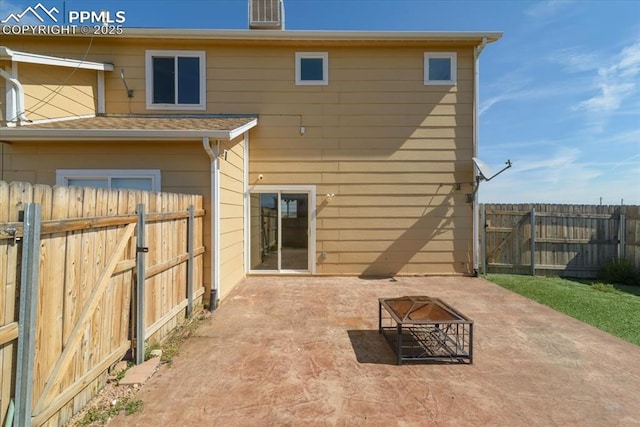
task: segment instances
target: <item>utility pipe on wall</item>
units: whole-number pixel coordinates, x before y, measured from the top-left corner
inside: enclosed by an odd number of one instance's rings
[[[220,196],[219,185],[220,163],[219,159],[220,149],[220,140],[216,141],[216,147],[212,147],[208,137],[203,137],[203,148],[208,155],[210,160],[210,189],[211,210],[210,214],[211,218],[211,249],[210,253],[211,273],[210,311],[214,311],[217,307],[220,285],[220,249],[219,234],[220,212]]]
[[[487,39],[485,36],[479,46],[474,48],[474,85],[473,108],[473,125],[474,129],[473,136],[473,144],[472,157],[478,157],[479,122],[479,57],[487,43]],[[473,273],[477,276],[479,269],[479,210],[478,197],[477,192],[472,201],[473,223]],[[475,180],[478,173],[474,164],[473,169],[473,177],[474,185],[478,185]]]

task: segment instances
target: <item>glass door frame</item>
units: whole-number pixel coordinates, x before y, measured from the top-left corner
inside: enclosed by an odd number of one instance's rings
[[[316,185],[257,185],[248,187],[248,200],[246,213],[247,223],[247,230],[245,244],[245,253],[250,254],[251,248],[251,195],[262,193],[277,193],[280,200],[282,193],[308,193],[308,270],[286,270],[282,269],[270,270],[257,270],[251,269],[251,256],[245,258],[249,263],[247,266],[248,273],[257,275],[262,274],[314,274],[316,269]],[[280,208],[278,204],[278,265],[281,265],[282,233]]]

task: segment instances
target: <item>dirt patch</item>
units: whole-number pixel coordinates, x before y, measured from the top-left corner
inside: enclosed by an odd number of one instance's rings
[[[104,426],[109,420],[122,411],[131,413],[135,410],[141,409],[141,401],[134,397],[140,387],[130,386],[119,386],[116,381],[110,381],[83,409],[70,420],[67,426],[71,427],[98,426]]]
[[[141,389],[142,385],[125,386],[119,384],[129,366],[123,361],[111,370],[106,386],[78,413],[66,424],[67,427],[104,426],[114,417],[120,413],[133,414],[143,409],[142,401],[136,397],[136,393]],[[145,359],[149,358],[154,350],[158,349],[162,350],[160,369],[165,365],[171,366],[174,357],[178,354],[181,345],[202,323],[210,318],[210,311],[200,310],[191,320],[178,327],[160,344],[147,346]]]

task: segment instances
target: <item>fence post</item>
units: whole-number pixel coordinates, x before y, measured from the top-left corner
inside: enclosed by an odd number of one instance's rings
[[[618,234],[619,238],[618,239],[618,251],[619,259],[624,259],[626,256],[626,215],[621,213],[619,216],[619,229]]]
[[[14,426],[26,426],[31,425],[34,363],[35,349],[36,317],[38,294],[38,286],[40,247],[40,225],[41,213],[40,204],[25,204],[24,217],[24,226],[21,267],[18,349],[17,359],[15,401]]]
[[[530,229],[530,234],[531,268],[531,275],[535,277],[535,262],[536,240],[535,241],[536,234],[536,225],[535,220],[536,222],[535,208],[536,207],[532,206],[530,216],[530,220],[531,224]]]
[[[135,297],[136,305],[135,309],[136,317],[136,345],[135,350],[136,364],[144,363],[145,351],[145,283],[146,275],[145,254],[148,250],[145,237],[146,232],[145,225],[145,208],[144,204],[138,204],[136,209],[138,214],[137,229],[136,258],[137,273],[136,284],[136,293]]]
[[[188,209],[189,214],[188,223],[188,237],[187,248],[188,252],[187,269],[187,316],[190,318],[193,312],[193,287],[194,265],[194,208],[191,204]]]
[[[481,217],[480,221],[481,233],[481,256],[482,274],[485,275],[487,274],[486,267],[486,206],[484,203],[480,205],[480,209]]]

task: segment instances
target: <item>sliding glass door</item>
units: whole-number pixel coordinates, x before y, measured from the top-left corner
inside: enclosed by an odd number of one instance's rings
[[[312,191],[305,191],[288,188],[283,190],[257,187],[250,194],[250,256],[251,270],[257,272],[312,272],[312,249],[315,245],[310,237],[315,234],[312,229],[312,214],[315,203],[312,197]]]

